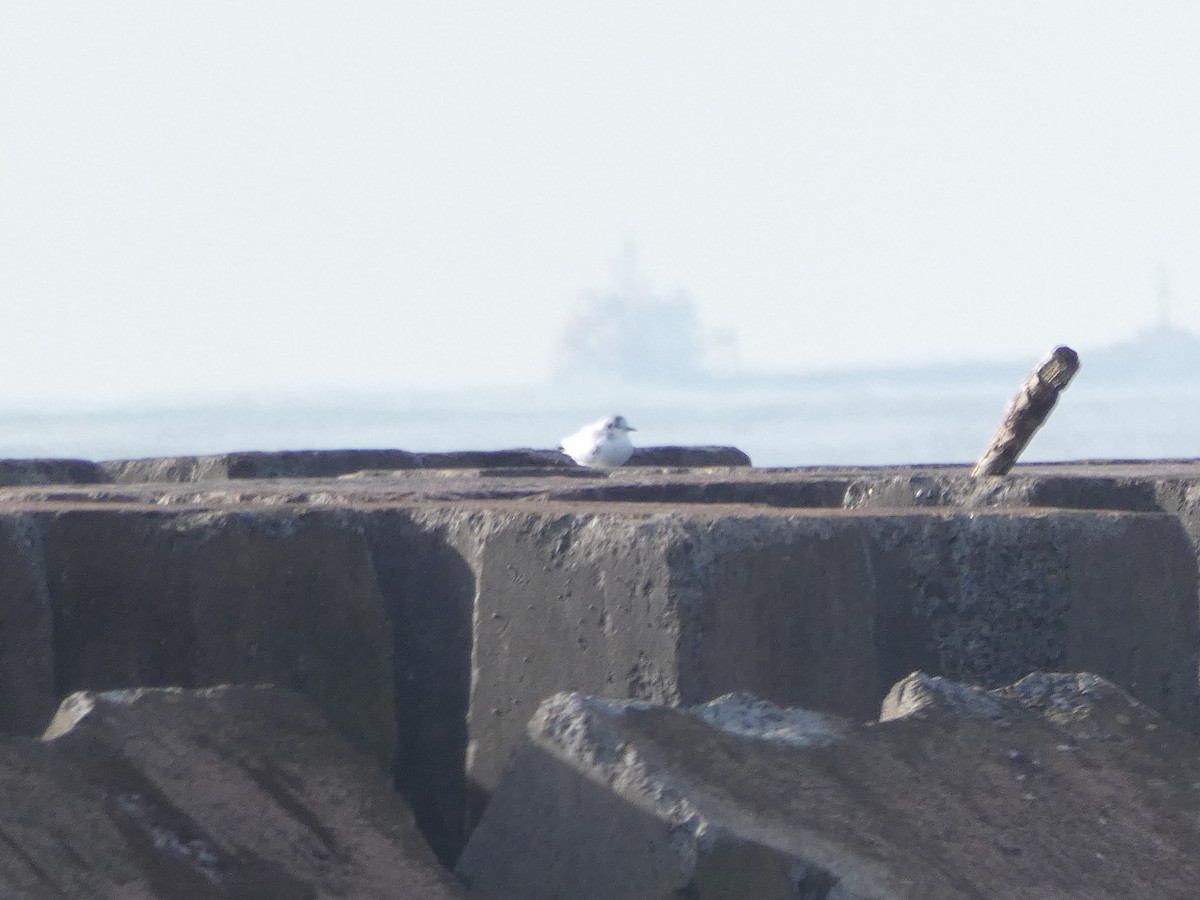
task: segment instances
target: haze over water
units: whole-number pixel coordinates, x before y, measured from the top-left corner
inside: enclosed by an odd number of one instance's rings
[[[838,465],[973,462],[982,452],[1019,385],[1038,359],[1009,364],[882,371],[864,370],[794,377],[713,379],[699,384],[580,384],[514,389],[386,394],[266,395],[78,409],[63,405],[0,409],[0,458],[70,457],[103,459],[199,454],[241,450],[392,448],[420,451],[555,446],[562,436],[609,412],[621,412],[639,429],[633,438],[641,445],[717,444],[738,446],[759,466]],[[1180,332],[1160,330],[1122,347],[1084,356],[1082,369],[1026,452],[1023,461],[1200,457],[1200,343]]]
[[[686,295],[699,328],[717,338],[712,371],[779,373],[985,360],[1027,365],[1058,342],[1086,351],[1128,337],[1153,319],[1155,273],[1169,271],[1175,323],[1200,332],[1200,3],[1075,0],[973,4],[944,0],[729,4],[684,2],[354,3],[180,3],[0,2],[0,307],[6,343],[0,357],[0,408],[48,398],[94,410],[140,405],[151,392],[179,411],[199,397],[251,396],[272,421],[279,396],[341,392],[380,399],[347,401],[355,422],[415,394],[452,391],[433,420],[396,431],[394,415],[367,433],[294,410],[281,432],[236,411],[125,429],[120,441],[38,438],[54,428],[0,435],[12,448],[98,453],[276,443],[455,443],[545,443],[600,413],[583,401],[541,427],[499,432],[463,420],[481,386],[510,389],[487,406],[541,414],[521,393],[557,378],[553,355],[580,294],[605,283],[611,259],[632,242],[666,297]],[[766,460],[955,454],[949,435],[976,433],[956,418],[934,440],[893,442],[883,434],[905,403],[844,400],[857,416],[829,419],[802,384],[787,394],[794,417],[754,389],[731,405],[776,415],[715,422],[698,381],[695,400],[665,399],[639,375],[639,390],[599,398],[645,420],[654,442],[687,438],[665,427],[675,407],[723,441],[774,428],[761,453]],[[618,351],[637,366],[656,363],[628,344]]]

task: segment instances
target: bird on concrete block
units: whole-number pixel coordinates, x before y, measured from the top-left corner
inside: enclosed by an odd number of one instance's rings
[[[636,430],[620,415],[614,415],[585,426],[568,437],[563,438],[559,449],[581,466],[609,469],[619,467],[629,459],[633,452],[633,446],[628,433]]]

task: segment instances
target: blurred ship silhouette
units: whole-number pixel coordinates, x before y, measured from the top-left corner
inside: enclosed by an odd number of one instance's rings
[[[739,363],[736,333],[731,329],[705,330],[695,302],[685,290],[658,294],[638,267],[635,251],[630,246],[614,266],[614,284],[608,289],[587,294],[568,318],[558,345],[553,380],[560,387],[620,385],[673,388],[734,389],[755,387],[824,386],[971,384],[1010,381],[1015,389],[1037,359],[920,363],[821,371],[771,372],[742,371]],[[1080,383],[1111,385],[1200,383],[1200,337],[1172,323],[1165,273],[1160,271],[1158,290],[1159,312],[1157,324],[1130,339],[1099,348],[1073,346],[1081,355]]]

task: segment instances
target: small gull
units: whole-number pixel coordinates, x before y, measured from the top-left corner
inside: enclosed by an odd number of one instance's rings
[[[560,449],[581,466],[610,469],[621,466],[630,458],[634,449],[628,433],[634,430],[621,415],[614,415],[588,425],[562,440]]]

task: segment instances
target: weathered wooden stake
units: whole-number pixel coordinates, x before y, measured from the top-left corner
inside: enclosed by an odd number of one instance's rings
[[[1040,428],[1055,406],[1059,395],[1068,385],[1080,367],[1079,355],[1069,347],[1061,346],[1054,349],[1048,357],[1031,373],[1007,408],[1005,415],[988,448],[979,460],[972,473],[972,477],[1001,476],[1009,472],[1036,432]]]

